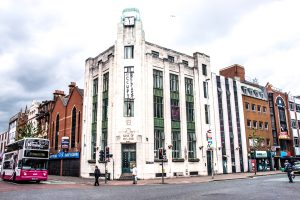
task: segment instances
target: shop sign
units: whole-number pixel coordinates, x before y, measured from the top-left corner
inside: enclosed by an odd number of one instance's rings
[[[50,159],[69,159],[73,158],[78,159],[80,158],[80,152],[67,152],[61,151],[57,154],[50,155]]]
[[[267,152],[268,151],[256,151],[255,153],[255,157],[258,158],[267,158],[268,157]]]
[[[279,135],[279,137],[277,138],[282,139],[289,139],[289,136],[287,132],[280,132]]]
[[[62,137],[61,145],[62,149],[69,149],[69,137]]]
[[[208,144],[207,147],[210,148],[212,147],[213,143],[212,139],[212,135],[211,130],[208,130],[206,134],[207,136],[207,140]]]

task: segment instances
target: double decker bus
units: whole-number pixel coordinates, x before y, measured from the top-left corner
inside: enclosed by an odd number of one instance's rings
[[[47,169],[49,157],[49,140],[40,138],[24,138],[24,139],[17,141],[6,146],[6,151],[3,156],[1,176],[3,180],[22,181],[35,181],[39,183],[41,181],[46,181],[48,178],[48,171]]]

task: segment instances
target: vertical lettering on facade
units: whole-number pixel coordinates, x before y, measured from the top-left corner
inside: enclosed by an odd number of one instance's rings
[[[134,70],[133,66],[129,66],[131,67],[125,67],[124,78],[124,93],[125,91],[124,98],[127,99],[134,99]]]

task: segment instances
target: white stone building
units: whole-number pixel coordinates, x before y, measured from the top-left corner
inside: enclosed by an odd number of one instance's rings
[[[298,97],[290,95],[289,98],[289,107],[291,123],[291,127],[293,139],[294,145],[295,157],[300,157],[299,137],[300,133],[300,99],[299,95]]]
[[[28,113],[28,119],[27,124],[31,124],[34,129],[37,129],[38,127],[38,122],[36,118],[37,114],[38,114],[38,110],[39,106],[41,103],[35,100],[33,100],[32,103],[29,108]]]
[[[8,140],[8,144],[15,142],[17,134],[17,122],[19,113],[10,118],[9,123],[8,131],[8,135],[9,139]]]
[[[210,57],[204,54],[196,52],[192,56],[159,46],[146,41],[138,9],[125,9],[118,27],[116,44],[95,57],[86,59],[85,78],[85,84],[81,162],[81,177],[88,177],[93,171],[96,164],[100,167],[101,172],[104,172],[104,163],[99,163],[99,152],[107,146],[113,156],[107,164],[107,169],[113,178],[120,178],[129,174],[133,165],[137,165],[138,177],[144,179],[162,176],[161,161],[164,160],[164,172],[167,177],[197,175],[210,175],[214,170],[214,173],[223,173],[222,155],[231,158],[230,146],[226,147],[227,154],[223,155],[219,148],[220,142],[218,110],[216,102],[217,90],[211,85],[216,83],[215,76],[211,77]],[[246,157],[243,161],[244,169],[247,168],[247,152],[234,151],[236,165],[240,166],[240,154]],[[159,148],[166,148],[166,159],[159,159]],[[226,163],[228,169],[225,173],[232,173],[232,161]],[[238,137],[234,136],[234,149],[239,147]],[[240,86],[238,87],[238,100],[241,104]],[[233,94],[231,100],[232,107],[235,107]],[[239,107],[240,117],[242,114],[242,106]],[[235,171],[240,171],[240,167],[236,167]],[[231,142],[227,135],[226,142]],[[230,81],[232,91],[232,81]],[[234,124],[236,119],[232,119]],[[243,130],[240,134],[245,134]],[[240,144],[245,145],[245,141]]]
[[[214,74],[212,74],[213,97],[215,118],[215,126],[216,132],[216,149],[218,157],[216,161],[221,174],[222,173],[227,173],[244,172],[248,171],[248,156],[246,140],[246,135],[244,117],[241,84],[239,81]]]

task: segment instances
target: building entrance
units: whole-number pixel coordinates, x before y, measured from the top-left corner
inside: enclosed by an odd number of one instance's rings
[[[136,144],[122,144],[122,173],[130,173],[132,168],[133,168],[133,165],[136,165]]]

